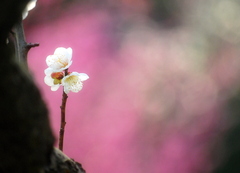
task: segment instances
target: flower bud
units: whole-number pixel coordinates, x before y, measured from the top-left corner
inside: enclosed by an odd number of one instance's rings
[[[64,72],[55,72],[51,74],[51,77],[54,79],[61,80],[64,76]]]

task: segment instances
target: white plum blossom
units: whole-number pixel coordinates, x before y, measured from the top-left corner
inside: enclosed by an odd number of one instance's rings
[[[54,84],[54,80],[55,79],[51,78],[51,76],[45,76],[44,81],[48,86],[50,86],[52,91],[57,91],[60,86],[60,84]]]
[[[57,91],[61,84],[61,80],[64,76],[64,72],[56,72],[54,73],[50,72],[47,68],[45,71],[45,75],[46,75],[44,79],[44,82],[49,86],[50,86],[52,91]]]
[[[46,59],[46,62],[49,68],[47,69],[50,71],[55,72],[59,72],[64,70],[68,68],[72,63],[72,49],[70,48],[66,48],[60,47],[56,49],[53,55],[49,55]]]
[[[30,0],[24,10],[22,14],[22,20],[24,20],[28,15],[28,11],[32,10],[36,5],[37,0]]]
[[[76,93],[78,92],[82,89],[83,85],[83,83],[81,83],[89,78],[89,76],[88,75],[84,73],[73,72],[63,78],[62,80],[62,84],[64,88],[64,92],[67,94],[71,91]]]

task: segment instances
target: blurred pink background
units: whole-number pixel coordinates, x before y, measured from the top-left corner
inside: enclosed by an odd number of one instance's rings
[[[226,23],[228,15],[221,17],[220,12],[223,4],[213,1],[209,5],[200,1],[180,3],[175,0],[171,0],[169,9],[162,8],[162,4],[157,1],[131,0],[107,1],[91,1],[87,3],[80,1],[56,1],[39,0],[35,9],[31,10],[24,22],[27,42],[39,42],[40,46],[30,50],[28,58],[29,67],[49,109],[52,127],[57,140],[60,123],[60,111],[62,88],[53,93],[43,80],[46,67],[45,58],[52,54],[57,47],[71,47],[73,51],[73,63],[69,70],[88,74],[91,78],[84,82],[83,90],[78,93],[70,93],[67,103],[64,151],[68,156],[81,163],[88,173],[161,173],[189,173],[212,172],[218,164],[218,159],[213,159],[212,152],[222,133],[226,129],[227,113],[225,107],[229,98],[238,92],[240,81],[240,62],[238,45],[239,35],[234,35],[235,23]],[[211,26],[207,25],[211,17],[215,19]],[[213,7],[216,8],[213,15],[211,12]],[[226,3],[231,1],[220,1]]]

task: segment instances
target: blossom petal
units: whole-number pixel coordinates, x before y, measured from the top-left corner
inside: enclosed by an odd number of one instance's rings
[[[83,73],[79,73],[79,76],[81,81],[84,81],[90,78],[89,77],[87,74]]]
[[[52,91],[57,91],[60,86],[59,84],[57,85],[52,85],[51,88]]]
[[[45,75],[46,75],[50,76],[54,71],[52,68],[48,68],[44,70]]]
[[[67,61],[69,60],[64,57],[59,56],[61,55],[49,55],[46,60],[47,65],[55,71],[55,72],[64,70],[64,69],[68,68],[71,64],[71,62]]]
[[[48,76],[45,76],[44,80],[45,84],[46,84],[51,87],[51,90],[54,91],[58,90],[58,89],[60,86],[60,84],[54,84],[54,79],[47,75]]]
[[[64,91],[67,95],[70,91],[70,88],[66,87],[64,87]]]
[[[56,72],[62,71],[68,68],[69,68],[69,67],[72,63],[71,58],[72,60],[72,49],[70,48],[67,49],[62,47],[57,48],[54,52],[54,55],[50,55],[46,58],[46,62],[48,66],[54,70]]]
[[[58,57],[55,55],[49,55],[49,57],[48,55],[46,59],[46,63],[48,66],[52,66],[52,64],[53,64],[57,61]]]
[[[54,82],[53,84],[54,80],[55,79],[51,78],[51,76],[45,76],[44,80],[45,84],[47,84],[49,86],[53,86],[54,84]]]
[[[62,47],[60,47],[56,49],[54,53],[54,55],[60,56],[65,58],[69,60],[71,60],[72,56],[72,49],[70,48],[67,49]]]
[[[83,86],[82,82],[77,83],[79,84],[71,85],[64,85],[64,92],[67,94],[71,91],[76,93],[80,91],[81,89],[82,91]]]
[[[70,91],[74,92],[78,92],[83,88],[83,84],[79,76],[79,73],[75,72],[73,72],[69,75],[65,76],[62,80],[62,84],[64,87],[64,91],[67,95]]]
[[[66,69],[70,67],[72,63],[72,61],[69,61],[68,65],[61,69],[61,71]]]
[[[70,56],[69,59],[70,61],[72,57],[72,48],[68,47],[70,48],[67,48],[67,51]]]

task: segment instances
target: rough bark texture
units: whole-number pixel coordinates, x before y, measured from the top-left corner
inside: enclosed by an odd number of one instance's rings
[[[28,0],[2,0],[0,3],[0,50],[1,54],[0,61],[0,72],[1,76],[0,95],[0,136],[1,140],[0,145],[0,172],[3,173],[15,172],[22,173],[36,173],[41,171],[45,165],[49,163],[51,153],[54,140],[50,127],[48,117],[48,112],[39,92],[26,68],[17,61],[14,54],[14,47],[6,44],[6,40],[11,29],[18,20],[21,19],[22,12]]]
[[[45,172],[43,173],[85,173],[85,171],[80,163],[76,162],[72,159],[71,159],[59,150],[60,149],[55,148],[54,151],[51,156],[50,165],[45,168],[44,170]]]

